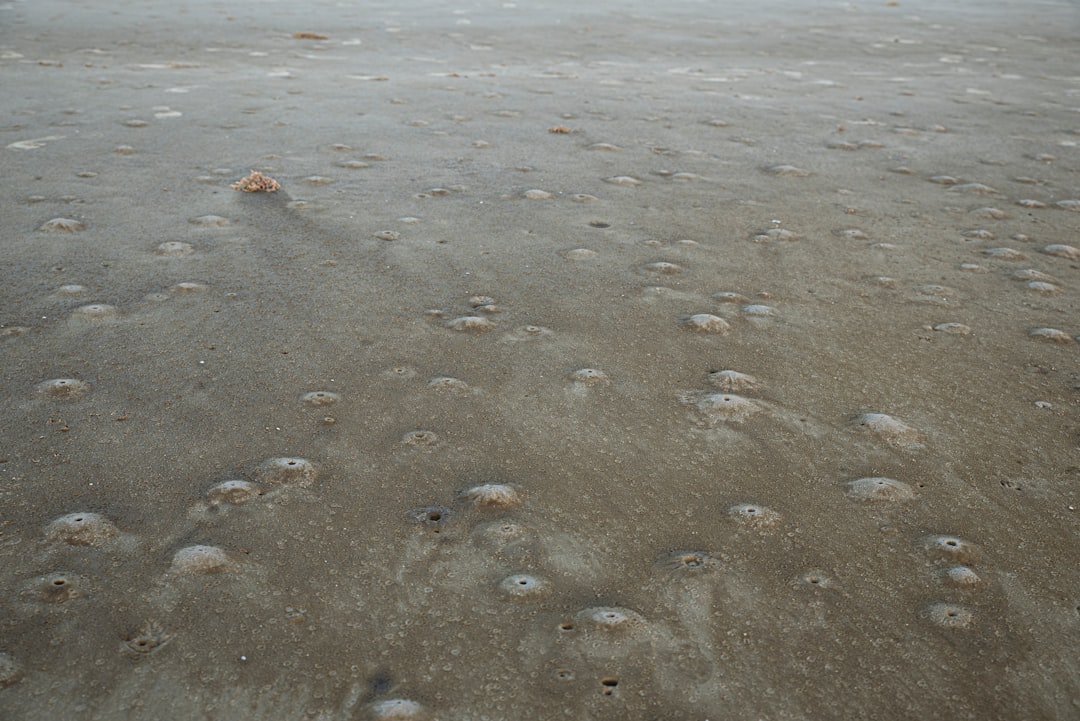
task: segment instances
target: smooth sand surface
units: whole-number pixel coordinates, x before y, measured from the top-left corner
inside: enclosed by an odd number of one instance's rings
[[[1074,2],[890,2],[270,2],[33,2],[0,4],[2,286],[0,290],[0,718],[35,719],[612,719],[1076,719],[1080,714],[1078,535],[1080,344],[1080,12]],[[245,193],[230,187],[254,169],[281,183],[276,193]]]

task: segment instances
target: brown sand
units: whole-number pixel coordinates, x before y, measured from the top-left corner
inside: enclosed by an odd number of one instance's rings
[[[39,0],[0,7],[3,241],[0,532],[0,719],[43,719],[1072,719],[1080,715],[1080,586],[1077,581],[1080,182],[1076,5],[1065,2],[709,2],[91,3]],[[252,168],[282,183],[274,194],[231,190]],[[477,502],[494,486],[514,502]]]

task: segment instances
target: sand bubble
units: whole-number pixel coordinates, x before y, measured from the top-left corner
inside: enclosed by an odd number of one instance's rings
[[[983,250],[983,254],[991,258],[1010,261],[1019,261],[1028,260],[1027,254],[1011,248],[1005,247],[997,247]]]
[[[160,256],[169,257],[178,257],[190,255],[195,252],[193,246],[187,243],[180,241],[167,241],[158,245],[155,252]]]
[[[925,440],[925,434],[908,425],[902,421],[889,415],[881,413],[867,413],[857,417],[853,424],[853,429],[859,432],[867,433],[888,445],[896,448],[909,449],[922,448]]]
[[[48,603],[62,603],[82,597],[85,591],[86,579],[78,575],[66,572],[53,572],[35,580],[33,586],[36,596],[42,601]]]
[[[1009,273],[1009,278],[1019,281],[1035,281],[1056,284],[1060,282],[1057,278],[1049,274],[1033,269],[1022,269]]]
[[[105,517],[97,513],[81,512],[68,514],[52,521],[45,529],[45,537],[51,541],[62,541],[68,544],[85,546],[92,545],[98,545],[115,537],[119,532],[113,523]]]
[[[576,617],[591,628],[607,632],[625,632],[644,625],[645,619],[634,610],[620,607],[592,607],[579,612]]]
[[[574,371],[569,374],[569,379],[575,383],[587,386],[601,385],[609,383],[609,379],[606,373],[600,369],[592,368],[583,368]]]
[[[178,294],[185,294],[200,293],[206,291],[207,286],[201,283],[189,281],[184,281],[170,286],[169,290]]]
[[[706,313],[699,313],[687,317],[681,320],[682,327],[698,333],[719,334],[725,334],[731,331],[731,325],[725,320],[718,316]]]
[[[499,583],[499,587],[503,594],[509,598],[516,600],[529,600],[546,596],[550,589],[550,584],[544,579],[528,574],[515,574],[505,578]]]
[[[869,477],[858,479],[848,482],[846,494],[850,499],[861,502],[875,503],[882,502],[899,502],[912,500],[915,496],[914,491],[910,485],[894,479],[881,477]]]
[[[675,574],[695,576],[720,566],[720,560],[717,554],[705,551],[680,550],[662,556],[657,563],[659,567]]]
[[[447,528],[455,515],[453,510],[442,506],[426,506],[407,510],[407,515],[409,519],[434,533],[440,533]]]
[[[774,175],[789,177],[807,177],[811,175],[810,171],[788,164],[779,164],[766,167],[764,170]]]
[[[490,483],[472,487],[460,494],[459,499],[480,510],[508,510],[520,507],[524,502],[524,493],[513,486],[505,484]]]
[[[759,386],[759,382],[755,377],[733,370],[721,370],[709,374],[708,379],[708,383],[721,391],[728,393],[743,393],[754,390]]]
[[[1071,260],[1080,260],[1080,249],[1070,245],[1060,244],[1052,244],[1044,247],[1040,252],[1049,255],[1065,258]]]
[[[190,219],[189,222],[194,225],[206,227],[224,227],[230,225],[230,221],[224,217],[210,214],[196,217]]]
[[[940,576],[951,585],[961,588],[969,589],[979,587],[982,583],[982,579],[975,571],[966,566],[958,565],[944,570]]]
[[[244,480],[227,480],[211,487],[207,493],[208,500],[215,505],[227,504],[232,505],[243,505],[262,493],[256,485]]]
[[[86,229],[85,224],[75,219],[65,218],[53,218],[46,222],[39,227],[39,231],[50,232],[72,233],[81,231]]]
[[[1031,329],[1028,334],[1031,338],[1045,342],[1064,345],[1075,343],[1074,339],[1067,333],[1059,329],[1044,327]]]
[[[258,480],[275,485],[286,485],[304,487],[310,486],[315,482],[317,473],[315,466],[312,462],[302,458],[284,457],[267,459],[255,469],[254,474]]]
[[[705,392],[684,396],[684,402],[690,402],[705,420],[709,423],[732,423],[741,424],[762,410],[754,401],[732,393],[717,393]]]
[[[439,438],[437,434],[432,431],[420,429],[417,429],[404,433],[401,440],[402,445],[415,446],[432,446],[438,444]]]
[[[663,275],[675,275],[683,272],[683,268],[677,264],[665,261],[660,261],[647,264],[642,267],[646,272]]]
[[[429,718],[424,706],[412,700],[398,698],[381,701],[372,704],[368,709],[368,717],[374,721],[418,721]]]
[[[63,296],[72,296],[81,295],[86,293],[90,290],[86,286],[79,284],[66,284],[59,286],[56,290],[56,294]]]
[[[1054,284],[1042,281],[1030,281],[1024,285],[1029,290],[1044,295],[1055,295],[1061,292],[1061,288]]]
[[[491,331],[496,327],[494,322],[486,318],[478,316],[463,316],[451,320],[446,323],[446,327],[458,332],[477,333],[485,333]]]
[[[41,394],[55,400],[66,400],[71,401],[78,400],[85,396],[90,390],[90,385],[83,381],[72,378],[59,378],[38,383],[37,391]]]
[[[180,549],[173,556],[170,571],[174,573],[185,574],[199,574],[218,573],[225,570],[231,563],[225,551],[218,547],[203,545],[195,545]]]
[[[932,330],[939,332],[952,335],[971,335],[973,331],[970,326],[956,322],[947,322],[934,325]]]
[[[783,228],[771,228],[759,232],[751,236],[751,240],[761,243],[774,240],[790,242],[801,240],[802,236],[796,232]]]
[[[304,405],[316,407],[335,404],[340,400],[340,396],[336,393],[328,391],[313,391],[302,395],[300,400]]]
[[[958,605],[946,603],[933,604],[925,610],[925,616],[933,624],[947,628],[968,628],[973,624],[974,618],[973,613],[968,609]]]
[[[12,655],[4,652],[0,652],[0,687],[11,686],[22,678],[22,667]]]
[[[88,323],[94,323],[107,321],[115,319],[120,315],[117,308],[111,305],[99,303],[93,303],[74,308],[71,312],[72,319]]]
[[[955,536],[943,535],[929,536],[921,540],[920,545],[928,554],[936,559],[949,561],[969,566],[977,564],[980,554],[979,546]]]
[[[755,528],[765,528],[775,526],[783,519],[778,512],[757,504],[736,504],[728,508],[728,515],[735,521],[744,526]]]
[[[455,377],[445,376],[438,376],[429,380],[427,385],[430,389],[441,392],[466,392],[470,390],[470,386],[464,381]]]

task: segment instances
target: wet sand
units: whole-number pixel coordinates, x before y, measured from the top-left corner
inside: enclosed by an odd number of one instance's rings
[[[0,5],[3,287],[0,298],[3,412],[0,416],[0,715],[12,719],[720,719],[1071,719],[1080,713],[1078,538],[1080,340],[1080,89],[1075,48],[1080,12],[1069,2],[657,3],[81,3],[48,0]],[[229,187],[255,169],[282,184],[276,193],[244,193]]]

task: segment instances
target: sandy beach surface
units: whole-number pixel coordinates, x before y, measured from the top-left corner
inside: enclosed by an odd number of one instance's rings
[[[266,719],[683,721],[869,719],[1032,720],[1080,718],[1080,8],[1068,1],[722,2],[419,0],[364,2],[11,0],[0,4],[0,259],[0,717],[13,721]],[[281,184],[277,192],[245,192],[231,187],[254,170]]]

